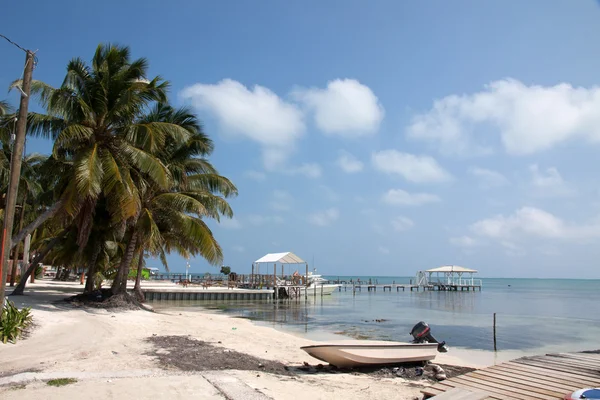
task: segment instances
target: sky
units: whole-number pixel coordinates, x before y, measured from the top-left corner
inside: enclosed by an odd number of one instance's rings
[[[466,1],[439,1],[418,2],[338,0],[274,1],[103,1],[90,6],[81,1],[57,0],[31,2],[25,15],[18,1],[5,4],[0,15],[0,32],[27,48],[37,50],[39,61],[33,77],[58,86],[62,81],[68,60],[78,56],[90,61],[97,44],[111,42],[130,46],[134,57],[148,57],[151,77],[159,75],[171,82],[170,102],[192,107],[216,144],[211,162],[237,185],[240,196],[230,201],[236,217],[210,225],[224,252],[224,263],[240,274],[249,272],[253,261],[267,253],[293,251],[324,275],[410,276],[423,269],[452,264],[477,269],[483,277],[600,278],[600,182],[597,170],[600,138],[600,4],[594,0]],[[21,76],[25,55],[5,42],[0,42],[0,88]],[[28,137],[27,152],[51,153],[50,142]],[[201,258],[190,260],[190,273],[218,272]],[[171,271],[185,271],[185,260],[173,254],[169,258]],[[17,105],[18,93],[7,93],[1,96]],[[149,260],[147,266],[161,267],[157,260]]]

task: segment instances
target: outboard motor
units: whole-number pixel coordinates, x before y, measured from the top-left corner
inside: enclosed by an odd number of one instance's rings
[[[430,334],[431,330],[428,324],[422,321],[415,325],[412,329],[410,333],[414,337],[413,343],[438,343],[438,348],[436,349],[440,352],[447,352],[448,350],[445,341],[439,342]]]

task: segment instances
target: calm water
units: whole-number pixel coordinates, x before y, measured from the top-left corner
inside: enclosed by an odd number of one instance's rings
[[[497,341],[499,350],[515,350],[530,351],[539,350],[570,351],[600,348],[600,280],[497,279],[483,279],[483,290],[479,292],[383,292],[379,289],[376,293],[344,291],[307,301],[269,302],[190,302],[186,303],[156,302],[152,306],[171,308],[177,306],[219,309],[226,313],[259,321],[279,329],[295,331],[314,339],[330,338],[336,334],[342,334],[357,338],[408,341],[410,328],[421,319],[432,325],[433,335],[439,340],[446,340],[451,346],[485,350],[493,350],[492,320],[493,312],[497,313]],[[371,277],[374,283],[408,283],[410,278],[396,277]],[[368,281],[369,277],[360,277],[361,281]],[[351,277],[340,277],[343,281]]]

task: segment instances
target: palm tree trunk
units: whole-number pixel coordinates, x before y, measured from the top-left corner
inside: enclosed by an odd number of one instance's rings
[[[95,277],[97,269],[97,261],[101,250],[101,246],[95,246],[90,263],[88,269],[88,274],[86,284],[84,289],[84,293],[88,293],[94,291],[95,287]]]
[[[113,295],[126,293],[127,287],[127,281],[130,268],[131,262],[133,258],[137,241],[137,233],[138,232],[134,231],[131,236],[120,264],[115,278],[111,287]]]
[[[61,199],[43,213],[38,216],[35,220],[23,229],[16,235],[11,239],[11,248],[23,240],[26,236],[34,231],[38,227],[47,220],[57,214],[59,210],[61,210],[63,204],[63,200]]]
[[[17,272],[17,268],[19,252],[19,246],[20,242],[21,241],[17,242],[14,250],[14,254],[12,267],[11,272],[10,287],[14,287]],[[21,231],[23,226],[25,207],[27,199],[27,192],[26,192],[23,200],[20,217],[19,226],[19,231]]]
[[[37,255],[33,259],[24,275],[21,278],[19,283],[11,294],[11,296],[16,295],[23,295],[27,280],[29,277],[35,270],[38,264],[43,261],[46,256],[52,249],[62,238],[68,231],[68,229],[64,229],[61,233],[51,240],[45,248]]]
[[[136,279],[134,288],[134,292],[138,300],[141,302],[145,301],[145,297],[141,289],[141,281],[143,269],[144,261],[144,249],[142,248],[141,247],[140,251],[138,263],[138,267]]]

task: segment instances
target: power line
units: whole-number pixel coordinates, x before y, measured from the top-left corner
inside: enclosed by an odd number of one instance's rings
[[[25,52],[29,51],[27,50],[21,46],[11,40],[7,37],[1,34],[0,33],[0,37],[4,38],[6,40],[13,45]]]
[[[24,48],[10,39],[4,35],[0,34],[0,37],[4,38],[8,42],[26,53],[30,52],[30,51]],[[33,56],[33,67],[35,68],[37,66],[38,60],[37,56],[34,54],[38,51],[34,52],[32,52]]]

